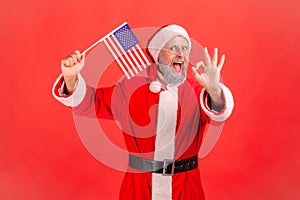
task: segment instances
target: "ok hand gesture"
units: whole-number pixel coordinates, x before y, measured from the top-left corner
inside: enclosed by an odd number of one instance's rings
[[[223,105],[224,101],[222,97],[222,91],[220,87],[219,88],[220,78],[220,72],[223,66],[225,59],[225,55],[222,55],[219,64],[218,63],[218,49],[216,48],[215,47],[213,56],[212,60],[211,58],[206,47],[204,49],[204,53],[205,63],[202,61],[196,63],[196,66],[192,67],[193,75],[198,82],[205,88],[210,95],[213,101],[216,105]],[[202,73],[199,73],[198,68],[202,67]]]

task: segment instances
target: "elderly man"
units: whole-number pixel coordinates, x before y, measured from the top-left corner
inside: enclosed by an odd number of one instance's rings
[[[194,79],[186,79],[191,47],[191,41],[186,30],[179,25],[169,25],[158,30],[150,40],[147,49],[153,59],[154,64],[148,67],[148,73],[146,77],[137,76],[129,80],[124,79],[111,87],[95,89],[85,84],[83,77],[79,73],[84,64],[84,59],[78,50],[61,61],[62,74],[57,80],[53,88],[53,96],[65,105],[73,107],[74,112],[79,115],[117,120],[121,126],[129,154],[129,167],[122,184],[120,194],[120,199],[160,199],[195,199],[199,200],[205,199],[202,187],[198,165],[198,153],[200,148],[205,127],[210,121],[225,121],[231,113],[233,108],[233,98],[229,89],[220,82],[220,72],[225,60],[224,54],[218,64],[218,53],[216,48],[212,58],[209,56],[207,48],[203,48],[205,60],[198,63],[192,68]]]

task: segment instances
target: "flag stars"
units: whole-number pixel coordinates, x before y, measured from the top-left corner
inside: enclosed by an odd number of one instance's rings
[[[137,44],[138,43],[137,38],[136,38],[128,25],[124,25],[124,26],[115,32],[114,34],[117,39],[124,50],[126,51]]]

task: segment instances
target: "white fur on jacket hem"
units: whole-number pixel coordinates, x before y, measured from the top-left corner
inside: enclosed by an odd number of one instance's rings
[[[61,80],[63,77],[62,73],[56,80],[52,88],[52,94],[56,100],[67,106],[74,107],[78,106],[83,100],[86,93],[86,84],[83,78],[79,73],[77,76],[77,84],[75,89],[73,93],[69,96],[64,96],[59,90],[61,89],[61,85],[57,85],[60,84]]]
[[[200,103],[201,107],[204,111],[212,120],[222,122],[220,121],[224,121],[231,115],[234,105],[233,97],[231,92],[224,84],[220,83],[220,86],[224,95],[225,103],[224,107],[221,112],[217,112],[212,110],[208,107],[208,99],[206,95],[205,97],[205,91],[207,91],[203,88],[200,94]]]

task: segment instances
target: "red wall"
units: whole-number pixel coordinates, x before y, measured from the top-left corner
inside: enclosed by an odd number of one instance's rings
[[[60,72],[59,62],[62,58],[77,49],[82,50],[116,26],[127,20],[132,28],[147,27],[158,27],[172,23],[178,23],[186,27],[192,38],[211,49],[216,46],[228,56],[222,71],[222,77],[235,96],[235,111],[226,123],[219,141],[211,153],[199,162],[207,199],[238,200],[242,199],[293,200],[300,199],[299,146],[299,91],[298,87],[300,59],[298,55],[300,51],[300,15],[298,11],[300,4],[298,0],[254,0],[204,1],[200,0],[170,1],[153,0],[148,2],[136,0],[120,1],[97,0],[37,1],[31,0],[23,1],[1,0],[0,5],[0,56],[1,60],[0,87],[1,94],[0,113],[0,199],[10,200],[21,199],[59,199],[88,200],[117,198],[123,174],[100,164],[83,146],[76,131],[71,111],[57,102],[51,95],[52,84]]]

